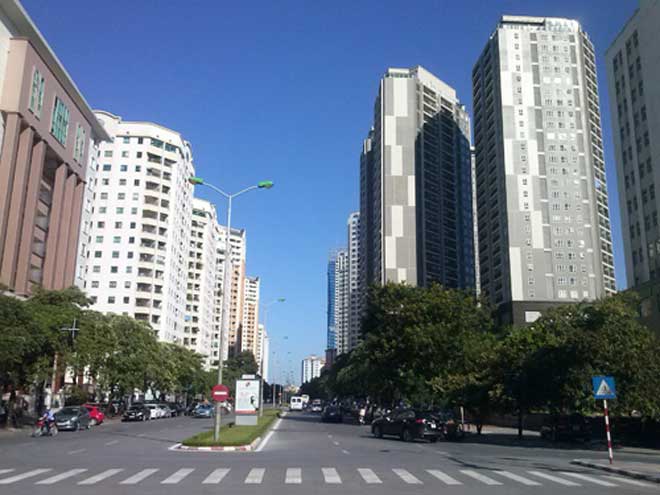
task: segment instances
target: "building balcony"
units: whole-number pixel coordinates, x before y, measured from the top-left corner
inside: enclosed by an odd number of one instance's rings
[[[49,224],[49,220],[46,216],[38,214],[35,218],[35,223],[38,227],[44,231],[44,232],[48,230]]]
[[[151,307],[151,301],[150,299],[140,298],[136,298],[135,302],[135,306],[139,308],[147,308]]]

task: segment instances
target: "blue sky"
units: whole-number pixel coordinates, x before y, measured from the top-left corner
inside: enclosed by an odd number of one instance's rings
[[[322,353],[325,347],[326,263],[330,249],[345,244],[347,215],[358,207],[358,164],[361,143],[370,125],[378,80],[388,66],[407,67],[420,64],[454,87],[471,112],[471,68],[502,13],[567,17],[579,20],[596,46],[618,285],[625,284],[603,53],[638,5],[636,0],[601,0],[505,1],[485,0],[439,1],[350,1],[312,2],[303,0],[238,2],[146,0],[114,0],[110,2],[23,0],[26,8],[93,108],[105,109],[129,120],[151,120],[180,131],[192,144],[197,174],[232,192],[263,179],[273,179],[277,187],[241,197],[235,203],[233,224],[248,230],[248,274],[262,276],[262,301],[286,296],[287,302],[270,307],[268,318],[269,331],[274,340],[276,379],[287,369],[299,380],[300,360],[308,353]],[[200,189],[200,196],[215,201],[220,199]],[[219,214],[224,218],[224,205],[219,203]]]

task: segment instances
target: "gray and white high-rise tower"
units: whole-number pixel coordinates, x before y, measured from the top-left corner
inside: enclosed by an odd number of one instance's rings
[[[362,148],[360,177],[360,242],[363,288],[372,283],[399,282],[424,286],[436,281],[448,287],[474,287],[474,275],[470,165],[469,118],[454,89],[423,68],[419,66],[409,69],[389,68],[382,78],[374,107],[374,124]]]
[[[356,347],[360,341],[361,325],[361,319],[362,315],[361,308],[360,263],[359,234],[360,220],[360,216],[359,212],[354,212],[349,215],[347,223],[347,228],[348,274],[348,308],[349,312],[348,317],[348,332],[346,343],[345,350],[349,351]]]
[[[611,237],[594,50],[592,43],[577,21],[559,18],[504,16],[491,36],[473,70],[474,131],[476,155],[476,179],[478,214],[480,281],[482,293],[497,307],[502,322],[522,323],[534,321],[543,310],[556,304],[600,298],[615,291]]]

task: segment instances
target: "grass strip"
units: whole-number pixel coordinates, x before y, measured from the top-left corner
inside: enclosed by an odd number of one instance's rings
[[[257,426],[247,426],[225,425],[221,427],[220,434],[220,441],[214,442],[212,430],[199,433],[184,440],[182,444],[186,446],[200,447],[213,446],[237,446],[249,444],[264,433],[275,419],[280,411],[277,409],[265,409],[263,417],[258,418]]]

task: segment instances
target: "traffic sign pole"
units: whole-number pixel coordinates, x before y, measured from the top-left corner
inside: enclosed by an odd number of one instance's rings
[[[609,459],[609,463],[612,464],[613,462],[613,453],[611,437],[609,418],[607,399],[603,399],[604,411],[605,425],[607,440]]]

